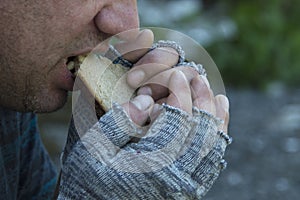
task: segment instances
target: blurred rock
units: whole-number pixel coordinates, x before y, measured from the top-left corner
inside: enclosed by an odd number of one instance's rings
[[[229,88],[228,93],[231,104],[231,117],[229,133],[233,136],[234,142],[229,147],[225,157],[228,162],[228,166],[204,199],[209,200],[251,200],[255,199],[264,200],[298,199],[300,195],[300,175],[298,172],[300,164],[300,118],[298,118],[300,112],[299,108],[300,102],[300,90],[296,89],[286,89],[273,95],[268,92],[264,93],[253,90],[230,90]]]
[[[290,153],[298,153],[300,150],[300,138],[290,137],[289,137],[283,140],[283,148],[285,152]]]

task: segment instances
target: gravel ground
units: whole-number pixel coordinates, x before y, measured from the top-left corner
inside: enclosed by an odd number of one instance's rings
[[[226,200],[278,200],[284,199],[286,200],[299,199],[300,195],[300,175],[299,171],[300,163],[300,89],[287,90],[284,88],[275,86],[270,88],[269,92],[264,93],[248,90],[234,90],[232,89],[227,91],[231,102],[231,120],[229,133],[233,136],[234,141],[229,147],[226,154],[226,159],[228,163],[227,169],[223,171],[220,177],[204,199],[207,200],[217,200],[221,199]],[[40,116],[40,127],[43,138],[53,160],[59,169],[59,155],[65,142],[70,104],[63,109],[53,114]]]
[[[278,200],[284,199],[286,200],[299,199],[300,195],[300,175],[298,171],[300,166],[300,90],[287,91],[283,89],[275,88],[276,92],[260,93],[253,91],[241,91],[231,90],[227,92],[231,101],[231,115],[230,134],[234,137],[234,141],[229,147],[226,156],[228,163],[227,169],[222,173],[220,178],[207,195],[205,200],[236,200]]]

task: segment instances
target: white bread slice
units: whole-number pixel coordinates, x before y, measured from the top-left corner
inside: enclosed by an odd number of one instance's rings
[[[122,103],[128,102],[131,98],[135,96],[135,90],[128,85],[126,79],[126,72],[130,69],[119,64],[114,64],[108,58],[90,53],[86,58],[81,65],[77,75],[83,82],[99,104],[104,111],[106,112],[111,108],[113,103],[124,104]]]

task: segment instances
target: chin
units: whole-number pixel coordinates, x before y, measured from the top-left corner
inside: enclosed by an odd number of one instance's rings
[[[64,90],[58,90],[60,91],[46,93],[45,95],[35,96],[27,96],[23,104],[26,112],[43,113],[48,113],[56,111],[63,107],[66,103],[67,102],[68,92]]]

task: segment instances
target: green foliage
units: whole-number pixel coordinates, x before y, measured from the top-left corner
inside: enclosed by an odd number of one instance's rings
[[[300,7],[300,1],[296,0],[267,0],[262,1],[258,0],[238,1],[231,0],[225,2],[223,6],[227,8],[228,12],[231,16],[237,25],[237,34],[229,41],[218,41],[206,48],[214,59],[220,69],[226,83],[235,86],[240,86],[263,87],[270,82],[275,81],[282,81],[287,84],[296,86],[300,82],[300,15],[298,10]]]

